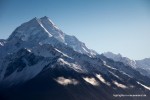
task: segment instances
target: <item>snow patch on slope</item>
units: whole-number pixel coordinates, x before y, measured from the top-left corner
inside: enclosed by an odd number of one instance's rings
[[[126,73],[122,71],[120,71],[121,73],[131,78],[133,78],[133,77]]]
[[[0,46],[4,46],[5,45],[0,42]]]
[[[89,77],[83,77],[84,80],[94,86],[98,86],[99,84],[96,80],[95,78]]]
[[[122,80],[119,76],[114,73],[110,71],[108,72],[110,73],[117,78],[121,80]]]
[[[76,71],[77,72],[81,73],[85,71],[80,67],[82,66],[79,65],[74,63],[70,63],[61,58],[60,57],[57,61],[61,64],[59,65],[68,65],[69,67],[70,68]]]
[[[55,48],[56,51],[60,53],[64,56],[72,59],[71,57],[70,57],[66,54]]]
[[[113,82],[117,87],[125,89],[128,87],[122,84],[117,82],[118,81],[113,81]]]
[[[103,83],[109,86],[110,86],[110,83],[106,82],[104,78],[99,74],[96,74],[96,77]]]
[[[107,65],[106,61],[103,61],[104,66],[105,66],[111,69],[116,70],[118,69],[112,67],[108,65]]]
[[[137,82],[137,83],[145,88],[145,89],[150,90],[150,87],[147,86],[139,82]]]
[[[49,37],[52,37],[51,33],[46,29],[40,21],[39,22],[40,26],[48,33]]]
[[[56,79],[54,79],[56,82],[62,85],[66,86],[67,85],[71,85],[69,84],[76,85],[80,83],[75,79],[69,78],[59,77]]]
[[[66,65],[70,66],[70,63],[61,58],[60,57],[57,61],[61,64],[59,65]]]

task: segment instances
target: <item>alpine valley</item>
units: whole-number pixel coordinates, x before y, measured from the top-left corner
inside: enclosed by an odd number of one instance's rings
[[[93,50],[87,48],[85,44],[77,39],[75,36],[68,35],[60,30],[47,16],[40,18],[34,18],[18,27],[14,31],[7,39],[1,39],[0,42],[0,100],[149,100],[150,96],[150,77],[142,73],[146,69],[139,70],[131,65],[119,60],[115,60],[107,54],[107,56],[104,54],[99,54]],[[141,63],[139,60],[138,64],[140,69],[145,65],[146,67],[146,61]]]

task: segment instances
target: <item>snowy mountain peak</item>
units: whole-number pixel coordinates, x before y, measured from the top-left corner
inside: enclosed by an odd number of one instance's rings
[[[56,44],[56,42],[59,42],[64,44],[74,49],[75,51],[92,56],[96,55],[97,53],[94,51],[87,48],[84,43],[78,40],[75,36],[71,36],[66,34],[59,29],[48,17],[45,16],[41,18],[36,18],[36,17],[29,21],[23,24],[17,28],[16,29],[10,36],[7,40],[11,41],[12,40],[16,41],[16,40],[29,41],[32,43],[40,44],[38,43],[46,44],[44,43],[52,44]]]
[[[43,17],[39,18],[41,19],[49,19],[49,17],[45,16]]]
[[[36,40],[34,39],[41,41],[39,40],[45,39],[52,36],[42,24],[40,20],[39,19],[35,17],[36,18],[34,18],[31,20],[23,24],[17,28],[15,30],[9,37],[8,40],[13,40],[20,39],[24,41],[29,41],[27,40],[34,41]]]
[[[45,16],[43,17],[41,17],[40,20],[43,21],[47,22],[53,26],[57,26],[52,22],[53,21],[48,18],[50,17]]]

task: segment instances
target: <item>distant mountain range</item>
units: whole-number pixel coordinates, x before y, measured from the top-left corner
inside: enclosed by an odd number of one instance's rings
[[[143,75],[150,77],[150,58],[146,58],[141,60],[132,60],[126,57],[124,57],[120,54],[115,54],[111,52],[107,52],[102,54],[108,58],[112,59],[112,60],[124,63],[124,64],[132,67],[138,71]]]
[[[149,100],[150,96],[150,78],[142,74],[142,72],[137,69],[137,65],[133,66],[130,65],[129,58],[125,64],[126,60],[114,60],[119,59],[122,55],[114,55],[114,57],[108,56],[105,54],[99,54],[93,50],[87,48],[85,44],[77,39],[75,36],[71,36],[66,34],[59,29],[47,16],[40,18],[34,18],[18,27],[14,31],[7,40],[1,39],[0,42],[0,100],[128,100]],[[119,96],[120,94],[127,96],[120,98]],[[134,65],[135,61],[132,62]],[[146,65],[145,60],[144,64]]]

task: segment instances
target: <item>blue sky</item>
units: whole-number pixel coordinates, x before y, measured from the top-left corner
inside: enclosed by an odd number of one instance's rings
[[[11,34],[14,29],[24,22],[28,21],[34,17],[38,17],[47,16],[64,32],[71,35],[74,35],[86,44],[90,48],[95,50],[100,53],[110,51],[114,53],[120,53],[124,56],[128,57],[132,59],[141,59],[150,57],[150,0],[0,0],[0,38],[7,38]]]

